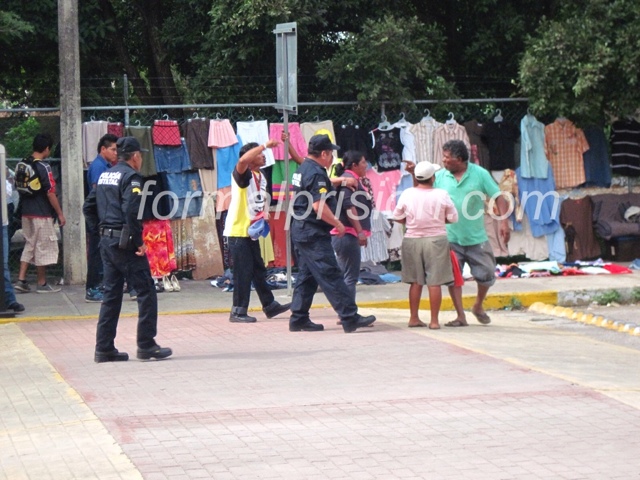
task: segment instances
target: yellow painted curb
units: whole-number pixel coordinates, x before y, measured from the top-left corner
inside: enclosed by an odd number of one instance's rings
[[[548,304],[541,302],[535,302],[530,305],[528,310],[532,312],[542,313],[555,316],[569,319],[574,321],[629,334],[635,336],[640,336],[640,326],[633,323],[626,323],[622,321],[614,321],[607,319],[600,315],[595,315],[591,313],[586,313],[575,311],[571,308]]]

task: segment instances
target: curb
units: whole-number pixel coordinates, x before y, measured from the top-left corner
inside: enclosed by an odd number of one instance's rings
[[[537,303],[558,303],[558,291],[542,291],[540,292],[531,292],[488,294],[483,305],[488,310],[498,310],[509,308],[529,307]],[[97,319],[98,315],[43,316],[32,316],[4,318],[0,318],[0,325],[11,323],[23,323],[39,321],[80,320]],[[368,309],[409,309],[408,292],[407,287],[407,298],[402,300],[386,300],[362,302],[358,302],[358,307]],[[226,308],[216,308],[196,310],[180,310],[159,312],[158,316],[179,315],[214,314],[228,314],[230,307]],[[473,306],[476,296],[472,294],[463,295],[463,306],[467,311]],[[430,310],[430,305],[427,292],[423,292],[423,297],[420,303],[420,310]],[[451,300],[448,296],[442,299],[441,310],[455,310]],[[330,304],[313,304],[312,309],[331,308]],[[138,313],[122,313],[120,318],[137,317]],[[254,312],[262,311],[260,307],[253,307],[248,310]]]
[[[640,325],[630,322],[614,321],[607,319],[600,315],[596,315],[589,313],[575,311],[571,308],[548,304],[540,301],[534,303],[529,306],[529,311],[539,313],[545,314],[568,319],[576,322],[620,332],[635,336],[640,336]]]

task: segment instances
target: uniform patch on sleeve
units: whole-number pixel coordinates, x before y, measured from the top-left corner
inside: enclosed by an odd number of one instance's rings
[[[319,193],[322,194],[323,194],[327,193],[327,189],[324,187],[323,187],[319,189]]]
[[[141,192],[140,188],[139,188],[136,187],[132,189],[132,193],[140,194]]]

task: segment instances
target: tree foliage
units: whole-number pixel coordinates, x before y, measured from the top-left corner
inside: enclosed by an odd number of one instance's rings
[[[545,20],[539,30],[539,34],[529,40],[520,67],[520,83],[523,93],[529,97],[533,109],[542,114],[559,114],[583,121],[603,121],[603,114],[617,116],[634,114],[640,103],[639,75],[640,55],[640,4],[633,0],[584,0],[577,2],[567,2],[558,18]]]
[[[12,39],[19,39],[23,38],[25,34],[34,32],[33,26],[29,23],[25,21],[17,14],[13,12],[0,11],[0,44],[10,44]]]
[[[419,97],[461,96],[466,97],[529,95],[537,112],[589,118],[603,111],[615,114],[628,114],[638,103],[638,72],[640,4],[633,0],[578,0],[570,3],[557,0],[348,0],[301,0],[294,2],[276,0],[84,0],[79,3],[82,105],[122,105],[122,75],[126,73],[131,86],[129,103],[147,104],[272,102],[275,98],[275,43],[273,31],[276,24],[295,21],[298,25],[298,90],[301,100],[348,100],[401,102]],[[58,106],[57,4],[56,0],[4,0],[0,12],[0,46],[9,42],[9,48],[0,48],[0,99],[13,105]]]
[[[12,158],[25,158],[33,152],[32,144],[35,136],[41,132],[41,127],[38,121],[33,117],[29,117],[24,121],[8,130],[2,141],[6,149],[7,157]]]
[[[423,25],[416,17],[402,19],[390,16],[380,20],[366,20],[363,24],[360,32],[346,34],[336,42],[338,46],[336,53],[328,59],[318,63],[318,75],[333,92],[346,98],[356,96],[357,100],[362,102],[375,101],[388,101],[399,104],[408,102],[417,97],[446,97],[452,94],[453,86],[447,82],[441,74],[444,69],[444,49],[445,39],[436,25]]]

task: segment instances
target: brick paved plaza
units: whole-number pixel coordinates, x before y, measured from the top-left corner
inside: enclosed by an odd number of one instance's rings
[[[95,364],[92,360],[96,320],[47,321],[0,325],[0,468],[0,477],[8,479],[394,479],[637,479],[640,472],[640,381],[637,368],[640,352],[637,347],[608,344],[581,333],[532,322],[529,314],[493,313],[493,325],[435,331],[405,328],[407,316],[405,311],[379,310],[377,325],[345,336],[331,310],[313,310],[314,319],[325,323],[325,333],[288,333],[286,317],[249,324],[230,324],[224,314],[161,316],[158,342],[174,348],[174,357],[165,361]],[[122,318],[116,347],[135,355],[135,318]],[[452,319],[452,312],[442,312],[441,320]]]

